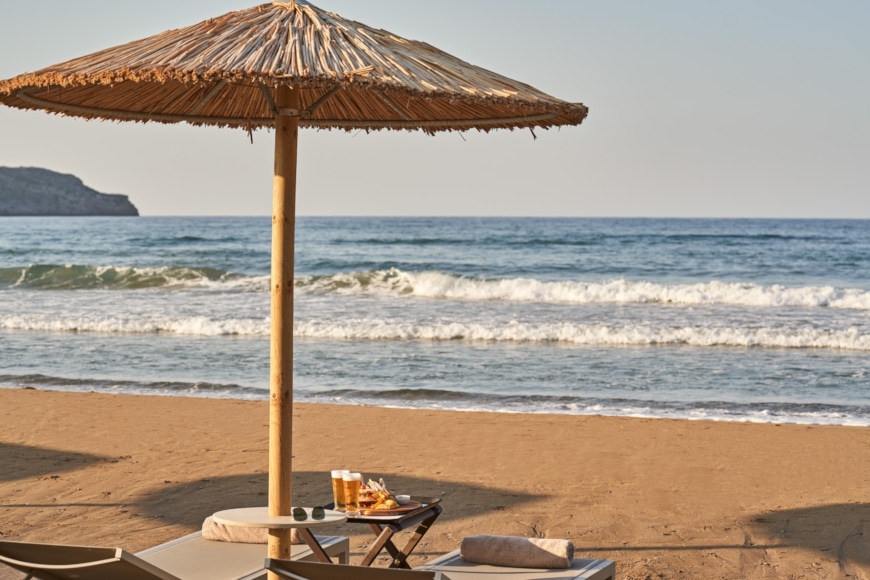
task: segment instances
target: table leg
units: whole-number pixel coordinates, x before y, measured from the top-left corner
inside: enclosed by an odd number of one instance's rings
[[[360,566],[370,566],[378,556],[385,548],[393,559],[389,567],[410,569],[407,559],[442,511],[441,506],[433,506],[431,515],[420,521],[414,533],[405,545],[402,550],[398,549],[392,541],[392,536],[403,528],[390,525],[385,525],[370,523],[370,527],[377,537],[362,562]]]
[[[299,534],[309,547],[313,553],[321,562],[328,563],[332,563],[331,557],[326,553],[313,534],[306,528],[297,528]]]
[[[387,547],[394,559],[390,566],[392,568],[401,568],[410,569],[411,567],[406,561],[409,556],[428,531],[441,512],[440,506],[431,516],[420,523],[401,551],[397,550],[394,554],[390,547],[396,548],[391,543]]]
[[[398,549],[392,541],[390,541],[384,546],[393,559],[388,568],[403,568],[410,569],[410,566],[406,563],[407,555]]]
[[[370,566],[388,543],[392,547],[391,537],[396,532],[389,526],[382,526],[378,524],[368,524],[377,537],[362,561],[360,566]]]

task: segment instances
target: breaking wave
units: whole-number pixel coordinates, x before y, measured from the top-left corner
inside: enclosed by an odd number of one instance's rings
[[[0,286],[30,289],[49,290],[130,290],[154,288],[176,288],[213,287],[263,290],[268,292],[268,277],[253,277],[213,268],[161,267],[132,267],[36,264],[18,268],[0,268]]]
[[[344,273],[325,276],[297,276],[296,285],[298,291],[326,293],[407,296],[422,298],[479,301],[529,302],[574,304],[609,303],[632,304],[657,303],[683,305],[729,305],[761,307],[822,307],[870,310],[870,292],[860,289],[844,289],[831,286],[816,286],[792,288],[779,285],[766,286],[750,283],[732,283],[716,281],[703,283],[670,285],[646,282],[615,280],[607,282],[543,281],[528,278],[494,279],[473,278],[432,271],[419,273],[413,273],[395,269]]]
[[[839,288],[832,286],[791,287],[750,283],[714,281],[690,284],[666,284],[619,279],[605,282],[545,281],[529,278],[491,279],[462,276],[436,271],[416,273],[393,269],[338,273],[327,275],[298,275],[295,280],[296,293],[350,296],[377,296],[451,300],[570,304],[667,304],[691,306],[724,305],[751,307],[792,307],[870,310],[870,291],[856,288]],[[174,289],[200,288],[227,291],[268,292],[269,275],[247,275],[214,268],[162,267],[147,268],[139,267],[60,265],[32,265],[26,267],[0,269],[0,287],[42,290],[131,290],[157,288]]]

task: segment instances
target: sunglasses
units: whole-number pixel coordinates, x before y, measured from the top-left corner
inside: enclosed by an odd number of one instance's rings
[[[297,507],[292,509],[292,515],[295,521],[304,521],[309,517],[305,509],[300,507]],[[325,517],[325,509],[321,506],[316,506],[311,509],[311,516],[313,520],[323,520]]]

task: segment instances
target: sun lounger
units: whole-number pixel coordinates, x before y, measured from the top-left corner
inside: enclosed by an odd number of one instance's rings
[[[266,559],[266,569],[287,580],[551,580],[615,580],[615,565],[613,561],[592,559],[575,559],[570,568],[549,570],[541,569],[492,566],[463,562],[457,550],[413,570],[356,567],[358,566],[340,566],[310,562],[303,562],[272,559]]]
[[[0,562],[38,579],[53,580],[201,580],[258,580],[265,578],[264,565],[268,548],[262,544],[245,544],[204,540],[200,531],[133,555],[120,548],[104,548],[0,541]],[[329,555],[342,563],[347,563],[349,555],[349,542],[346,537],[318,536],[318,540]],[[292,545],[292,559],[316,560],[308,545]]]
[[[498,579],[523,580],[615,580],[616,575],[614,562],[609,560],[591,559],[574,559],[571,567],[567,569],[556,569],[550,570],[527,568],[520,568],[486,565],[466,562],[461,559],[459,550],[456,550],[421,566],[415,570],[437,571],[441,572],[443,580],[494,580]]]

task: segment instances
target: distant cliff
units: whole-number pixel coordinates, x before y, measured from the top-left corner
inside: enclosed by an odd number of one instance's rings
[[[139,216],[138,210],[129,200],[126,195],[108,194],[100,193],[84,185],[80,179],[72,175],[63,174],[39,168],[16,168],[0,167],[0,216]]]

